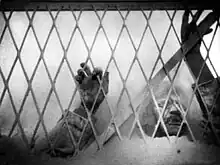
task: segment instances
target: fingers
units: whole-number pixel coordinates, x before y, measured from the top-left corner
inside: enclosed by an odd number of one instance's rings
[[[86,76],[83,70],[84,69],[78,69],[77,71],[77,75],[75,77],[76,81],[80,84],[81,84],[83,80]]]
[[[93,80],[97,79],[98,76],[101,81],[102,77],[103,72],[101,68],[94,68],[94,70],[92,74],[92,78]]]
[[[92,75],[91,71],[88,65],[85,64],[87,63],[81,63],[80,65],[82,69],[78,69],[77,71],[77,75],[75,77],[76,80],[80,85],[82,82],[85,78],[85,77],[90,76]]]
[[[203,11],[202,9],[198,10],[193,16],[192,21],[189,23],[188,24],[189,18],[189,14],[192,12],[188,9],[186,10],[185,11],[182,18],[181,33],[181,39],[182,43],[186,41],[188,38],[190,34],[190,33],[195,32],[195,31],[197,27],[196,23],[200,17]],[[209,31],[208,31],[207,34],[211,32]]]
[[[84,69],[78,69],[77,73],[80,78],[81,76],[81,79],[83,79],[87,76],[86,75],[83,70]]]
[[[81,84],[83,79],[78,75],[76,75],[75,78],[78,83]]]
[[[109,72],[105,72],[104,75],[105,76],[101,76],[103,75],[103,73],[102,69],[98,68],[95,68],[93,72],[93,79],[92,77],[93,80],[97,79],[98,76],[100,79],[100,80],[103,79],[102,84],[105,94],[109,93],[108,92],[109,80]]]
[[[200,9],[200,11],[199,9],[193,17],[192,22],[195,23],[197,22],[203,11],[203,10]]]
[[[105,72],[104,75],[104,79],[103,76],[103,71],[102,69],[98,67],[94,68],[93,72],[91,74],[91,71],[89,67],[89,66],[84,63],[81,63],[80,66],[84,69],[78,69],[77,71],[77,75],[75,77],[76,81],[81,85],[83,84],[87,86],[91,86],[91,81],[87,81],[89,80],[96,81],[93,83],[97,83],[98,79],[99,76],[99,80],[102,80],[103,78],[102,84],[105,94],[109,93],[108,92],[109,80],[109,72]],[[83,83],[84,81],[85,80],[85,83]],[[86,80],[84,79],[86,78]],[[81,87],[82,89],[82,86]]]
[[[103,70],[102,69],[97,67],[96,69],[95,67],[92,73],[89,67],[89,66],[84,63],[82,63],[79,65],[83,68],[82,69],[78,69],[77,74],[79,75],[75,76],[75,77],[78,82],[82,81],[86,76],[92,76],[93,79],[96,79],[96,77],[100,77],[98,78],[102,79]]]
[[[76,80],[80,85],[84,79],[87,75],[91,75],[91,73],[90,69],[85,63],[81,63],[80,65],[82,68],[83,69],[78,69],[77,71],[77,75],[75,77]]]
[[[206,35],[212,32],[214,30],[211,28],[209,28],[205,33],[204,35]]]
[[[181,31],[181,41],[184,42],[187,38],[187,33],[189,30],[188,31],[188,26],[189,22],[188,24],[189,16],[189,10],[185,10],[185,11],[182,18]]]
[[[87,63],[81,63],[80,65],[86,73],[88,77],[89,76],[92,74],[90,69],[88,65],[85,64]]]
[[[109,72],[108,71],[104,73],[104,79],[109,82]]]
[[[95,75],[94,79],[96,79],[98,77],[101,79],[99,80],[103,79],[102,84],[103,87],[106,94],[108,93],[109,78],[109,72],[105,72],[104,75],[105,76],[101,76],[103,75],[103,71],[101,69],[97,68],[98,69],[94,69],[94,77]]]
[[[109,72],[105,72],[104,76],[103,77],[103,87],[106,95],[108,93],[109,81]]]
[[[185,10],[185,11],[182,18],[182,23],[183,25],[187,25],[188,24],[189,16],[189,10]]]

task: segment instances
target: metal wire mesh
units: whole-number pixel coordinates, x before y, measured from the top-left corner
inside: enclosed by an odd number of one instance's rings
[[[104,132],[100,136],[97,132],[91,117],[91,113],[87,108],[88,119],[84,119],[86,123],[82,135],[87,125],[91,126],[98,147],[101,148],[107,139],[115,132],[120,139],[123,139],[120,130],[121,126],[129,116],[133,116],[133,122],[127,136],[131,137],[136,125],[145,141],[146,137],[139,120],[139,111],[142,107],[142,102],[139,107],[140,99],[138,104],[134,103],[132,93],[127,87],[133,67],[138,67],[146,85],[145,95],[152,98],[159,115],[152,137],[154,138],[161,124],[164,129],[166,135],[170,140],[170,136],[163,120],[163,115],[173,90],[177,96],[175,89],[174,83],[183,61],[179,61],[172,76],[170,72],[176,64],[169,68],[167,64],[168,60],[163,58],[163,53],[169,36],[172,30],[172,34],[176,37],[177,45],[181,48],[174,54],[173,58],[182,53],[182,59],[192,49],[199,37],[195,34],[186,44],[182,45],[174,23],[178,10],[170,12],[164,9],[164,14],[168,21],[167,31],[163,34],[164,36],[163,40],[158,40],[158,36],[154,32],[153,24],[154,10],[146,11],[139,6],[139,11],[135,11],[145,20],[141,34],[137,37],[139,41],[134,39],[132,32],[128,25],[129,17],[133,11],[128,7],[126,11],[122,11],[116,4],[114,7],[114,13],[121,22],[120,26],[117,30],[115,41],[109,39],[109,35],[106,29],[106,23],[108,15],[110,12],[107,5],[103,10],[97,10],[95,6],[92,6],[92,15],[96,18],[97,24],[90,32],[93,36],[91,41],[88,41],[88,36],[83,29],[83,19],[88,11],[84,11],[82,7],[78,12],[69,5],[68,12],[72,17],[73,24],[67,40],[62,37],[57,21],[64,11],[62,6],[57,7],[57,11],[52,11],[49,6],[44,13],[49,19],[51,23],[50,28],[47,30],[44,41],[38,37],[39,33],[35,26],[35,20],[39,12],[37,8],[30,12],[27,10],[23,12],[27,21],[27,27],[24,27],[24,34],[19,45],[14,34],[10,22],[14,16],[14,11],[7,12],[2,10],[4,26],[1,33],[0,42],[2,44],[7,32],[15,51],[15,56],[12,62],[8,73],[5,72],[3,66],[0,66],[1,81],[3,82],[0,101],[1,108],[4,108],[2,104],[7,95],[15,117],[8,133],[8,136],[12,136],[18,126],[25,144],[29,149],[34,144],[38,131],[41,126],[49,145],[53,149],[50,138],[48,136],[48,130],[44,120],[45,113],[50,110],[48,107],[54,96],[59,110],[58,114],[66,114],[64,109],[70,110],[79,90],[75,78],[75,71],[73,67],[77,68],[79,66],[72,66],[71,62],[76,56],[68,54],[69,50],[74,39],[77,35],[81,38],[80,42],[84,45],[85,55],[84,61],[89,64],[94,68],[96,66],[93,57],[93,52],[100,33],[102,33],[109,50],[109,56],[102,55],[107,61],[104,70],[108,70],[113,65],[114,65],[122,86],[114,106],[110,103],[107,95],[105,98],[107,108],[110,114],[110,118]],[[194,77],[195,87],[186,110],[180,107],[180,111],[184,114],[177,136],[178,137],[184,124],[186,124],[191,136],[194,141],[196,141],[191,127],[186,118],[190,109],[191,103],[193,102],[195,90],[199,90],[198,81],[206,61],[209,61],[216,75],[218,74],[214,67],[213,63],[209,56],[209,53],[217,31],[219,27],[219,18],[218,20],[209,47],[202,38],[202,43],[206,50],[207,54],[198,77]],[[143,41],[147,33],[151,36],[153,42],[158,55],[148,75],[145,71],[145,67],[139,56]],[[20,120],[23,111],[26,103],[30,96],[33,101],[33,105],[37,113],[37,119],[36,124],[32,130],[31,140],[28,139]],[[39,54],[36,59],[32,71],[28,70],[22,52],[25,45],[29,32],[33,35]],[[62,99],[58,91],[57,82],[64,67],[68,73],[73,85],[71,91],[70,98],[66,107],[64,108]],[[10,83],[16,83],[11,80],[15,69],[17,65],[20,67],[26,87],[19,106],[15,103],[16,99],[11,91]],[[39,101],[36,96],[37,89],[34,89],[33,84],[40,66],[42,66],[48,82],[50,85],[47,93],[44,97],[45,101],[43,105],[39,105]],[[132,58],[128,59],[130,64],[124,70],[119,62],[117,53],[123,35],[126,35],[131,49],[133,53]],[[167,75],[170,84],[170,88],[161,112],[153,91],[160,86],[161,82]],[[60,46],[61,54],[57,63],[56,70],[51,67],[51,61],[53,64],[53,57],[50,59],[47,54],[48,44],[51,39],[52,33],[55,33],[57,37],[56,41]],[[117,108],[125,95],[132,111],[124,111],[122,116]],[[75,141],[65,115],[64,117],[65,124],[67,127],[71,141],[74,146],[80,145]],[[211,123],[211,127],[219,143],[219,131]],[[211,115],[212,114],[205,105],[208,116],[208,121],[212,123]],[[164,69],[158,72],[161,65]],[[145,100],[144,106],[150,102]],[[104,91],[101,87],[98,92]],[[84,103],[83,97],[80,97]],[[207,128],[208,124],[204,126]]]

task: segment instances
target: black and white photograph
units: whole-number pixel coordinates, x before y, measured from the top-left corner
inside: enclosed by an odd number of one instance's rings
[[[0,0],[0,165],[149,165],[220,165],[220,29],[220,9],[215,1],[140,0],[134,1],[104,0]]]

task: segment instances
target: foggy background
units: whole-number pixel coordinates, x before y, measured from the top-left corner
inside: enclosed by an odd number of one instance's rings
[[[110,73],[110,77],[109,92],[107,98],[110,108],[115,112],[117,108],[121,113],[132,110],[128,108],[129,101],[126,92],[124,92],[118,104],[118,100],[122,90],[123,84],[118,72],[117,67],[118,67],[123,79],[125,79],[132,64],[133,59],[135,55],[135,51],[133,47],[138,48],[143,32],[144,36],[137,54],[146,75],[149,78],[159,52],[149,28],[144,33],[145,26],[148,24],[141,11],[130,11],[124,23],[128,28],[130,35],[123,26],[123,21],[122,17],[126,16],[127,11],[121,11],[121,15],[116,11],[107,11],[102,22],[104,28],[112,49],[114,48],[121,29],[122,31],[114,55],[117,65],[115,65],[114,60],[111,61],[107,69]],[[94,11],[83,11],[78,23],[81,33],[77,28],[75,32],[67,52],[67,57],[73,73],[75,74],[81,62],[84,62],[89,54],[87,48],[90,49],[100,24],[99,20]],[[79,105],[79,98],[78,91],[71,104],[71,98],[74,94],[75,86],[71,73],[65,60],[55,83],[55,87],[59,97],[63,109],[70,107],[71,111]],[[51,78],[55,77],[57,71],[64,53],[55,28],[53,29],[43,55],[45,59]],[[40,54],[36,39],[31,27],[28,33],[20,54],[22,63],[29,79],[32,75]],[[8,83],[9,88],[17,111],[19,110],[23,99],[27,89],[28,85],[21,67],[18,59]],[[33,79],[32,86],[40,111],[42,111],[46,100],[48,96],[51,85],[42,60],[41,60]],[[91,52],[91,58],[95,67],[100,67],[105,70],[110,59],[112,52],[102,29],[100,29]],[[0,66],[6,80],[16,57],[17,53],[8,29],[7,27],[0,46]],[[153,11],[149,23],[157,41],[159,47],[161,47],[169,27],[171,23],[166,11]],[[32,134],[38,120],[38,116],[31,92],[29,92],[20,117],[21,124],[26,131]],[[66,48],[68,44],[75,26],[76,22],[71,12],[65,12],[61,11],[58,16],[55,23],[59,32],[64,47]],[[33,25],[37,35],[41,48],[43,48],[47,37],[53,23],[49,12],[36,12],[33,21]],[[27,16],[25,12],[14,12],[9,23],[16,43],[19,49],[29,24]],[[147,85],[137,61],[136,60],[133,65],[125,84],[132,99]],[[15,117],[8,93],[6,92],[0,106],[0,128],[2,132],[7,134],[11,128]],[[44,122],[48,131],[54,126],[62,113],[54,92],[53,91],[51,96],[44,115]],[[178,40],[172,26],[162,51],[162,57],[165,63],[180,47]],[[184,86],[185,90],[189,92],[189,98],[192,94],[191,86],[193,80],[184,62],[183,62],[178,72],[175,82]],[[210,58],[216,70],[220,73],[220,65],[218,65],[220,58],[219,54],[220,50],[219,43],[219,31],[218,29],[210,53]],[[183,11],[177,11],[173,20],[173,24],[180,41],[180,28]],[[101,117],[100,120],[107,120],[105,116],[110,115],[106,104],[101,106],[99,113]],[[203,38],[208,47],[214,32]],[[2,97],[4,86],[2,78],[0,76],[0,96]],[[1,22],[0,35],[4,28],[5,22],[1,13],[0,22]],[[159,61],[153,74],[154,76],[161,67],[162,63]],[[198,104],[194,104],[190,113],[197,113],[193,110],[199,108]],[[207,52],[202,43],[201,50],[205,58]],[[174,11],[168,11],[169,16],[172,17]],[[207,11],[202,14],[201,19],[210,11]],[[194,117],[199,120],[201,113]],[[54,18],[57,12],[51,12]],[[77,18],[80,12],[74,12]],[[150,11],[145,11],[148,18]],[[101,17],[103,12],[96,13]],[[43,131],[40,124],[39,132]],[[30,18],[34,12],[29,12]],[[133,41],[133,45],[130,39],[129,34]],[[210,68],[215,76],[216,76],[212,68]],[[6,17],[10,14],[6,12]],[[213,27],[215,30],[216,23]],[[91,62],[87,63],[91,66]]]

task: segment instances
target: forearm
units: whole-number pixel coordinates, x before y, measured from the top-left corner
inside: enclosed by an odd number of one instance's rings
[[[206,82],[213,79],[214,77],[211,72],[206,63],[204,64],[204,60],[200,52],[197,52],[193,51],[191,52],[186,56],[186,60],[187,64],[189,67],[192,73],[195,78],[199,78],[197,77],[200,76],[199,79],[198,83],[200,84],[201,83]],[[204,65],[204,66],[202,70],[203,63]],[[201,73],[200,75],[200,71],[202,69]]]
[[[194,77],[197,79],[200,74],[199,82],[200,83],[206,82],[213,79],[214,78],[208,66],[207,67],[207,63],[205,63],[200,51],[201,40],[198,40],[198,44],[194,46],[186,56],[186,61]],[[210,28],[215,22],[219,16],[220,15],[216,12],[211,12],[204,18],[198,26],[196,31],[194,33],[198,34],[199,36],[199,37],[203,37],[204,35],[209,34],[211,29]],[[185,29],[182,27],[181,30],[182,30],[181,35],[185,36],[183,35],[186,33],[183,33],[190,29]],[[182,25],[186,24],[184,18],[183,21]],[[203,64],[204,65],[203,69],[199,75],[201,69],[202,69]],[[183,18],[186,17],[185,14]],[[199,18],[194,18],[197,19]],[[183,42],[183,37],[182,40]],[[199,31],[199,34],[198,33]]]

